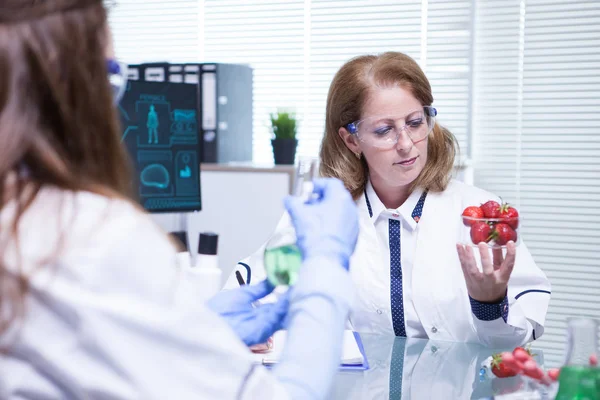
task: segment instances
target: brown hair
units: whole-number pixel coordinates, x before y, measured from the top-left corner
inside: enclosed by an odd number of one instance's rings
[[[18,206],[11,227],[2,226],[1,230],[12,229],[0,246],[0,255],[12,236],[16,241],[18,222],[43,186],[51,186],[70,191],[90,191],[110,197],[130,198],[131,180],[129,159],[122,145],[119,124],[108,79],[105,50],[108,43],[107,14],[101,0],[4,0],[0,6],[0,206],[4,207],[7,201],[15,200]],[[21,271],[9,271],[0,259],[0,334],[22,315],[27,279]]]
[[[354,58],[341,67],[332,81],[327,100],[325,133],[322,141],[320,155],[320,174],[325,177],[335,177],[342,180],[355,199],[362,195],[368,178],[368,166],[363,156],[359,160],[346,145],[338,133],[339,129],[361,118],[361,111],[369,95],[369,89],[375,86],[385,86],[398,85],[408,89],[423,106],[430,106],[433,102],[432,91],[428,80],[418,64],[409,56],[396,52],[387,52],[378,56],[367,55]],[[421,187],[425,190],[442,191],[447,187],[458,148],[458,144],[453,134],[436,122],[428,142],[428,158],[423,170],[411,186],[411,192],[416,187]]]

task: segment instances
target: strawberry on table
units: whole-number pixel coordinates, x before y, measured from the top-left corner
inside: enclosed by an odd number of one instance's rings
[[[466,208],[465,208],[462,214],[463,217],[467,217],[471,218],[478,219],[484,218],[484,214],[482,210],[479,206],[470,206]],[[474,221],[467,218],[463,218],[463,222],[465,226],[470,226],[479,221]]]
[[[542,381],[545,377],[545,373],[537,364],[532,358],[524,363],[524,367],[523,372],[524,375],[534,379]]]
[[[481,208],[486,218],[499,218],[501,212],[500,208],[501,208],[499,203],[495,201],[491,200],[481,205]]]
[[[502,358],[502,354],[494,354],[492,357],[491,371],[496,377],[503,378],[512,377],[517,375],[517,371],[510,367],[510,366],[503,362]]]
[[[552,368],[547,371],[547,373],[549,377],[552,381],[557,381],[559,377],[560,373],[560,369],[556,368]]]
[[[522,347],[518,347],[513,350],[513,354],[516,359],[521,362],[529,361],[532,357],[531,351]]]
[[[516,358],[512,353],[513,352],[504,352],[500,354],[500,356],[502,361],[506,366],[508,368],[513,370],[518,373],[522,372],[523,368],[523,363]]]

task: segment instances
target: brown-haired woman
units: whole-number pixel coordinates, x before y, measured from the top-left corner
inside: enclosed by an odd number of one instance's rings
[[[349,318],[354,330],[400,336],[480,343],[490,346],[516,346],[541,337],[550,295],[550,285],[544,273],[537,267],[523,242],[517,249],[514,242],[508,242],[505,256],[496,250],[491,258],[486,243],[476,250],[458,245],[462,210],[468,206],[481,204],[497,198],[484,190],[450,179],[458,146],[453,134],[436,122],[431,87],[424,73],[413,59],[401,53],[389,52],[378,56],[370,55],[354,58],[341,67],[330,86],[326,110],[326,130],[322,141],[320,169],[322,176],[340,178],[352,193],[360,212],[360,231],[358,245],[352,258],[350,271],[358,291],[358,299]],[[241,262],[240,272],[252,271],[253,279],[260,279],[265,275],[262,260],[263,250]],[[285,215],[277,229],[284,229],[289,223]],[[480,262],[474,255],[481,252]]]
[[[0,10],[0,398],[123,399],[248,399],[325,398],[339,361],[344,327],[354,289],[346,267],[358,234],[358,216],[352,198],[339,180],[325,179],[319,183],[323,201],[310,205],[286,203],[304,229],[308,220],[339,227],[338,221],[349,221],[351,228],[303,232],[311,242],[322,244],[330,255],[327,242],[343,243],[335,257],[324,258],[322,247],[311,246],[295,294],[267,306],[254,308],[253,303],[274,289],[265,282],[217,295],[209,303],[210,310],[200,303],[173,306],[177,281],[175,248],[153,222],[129,200],[131,178],[114,107],[108,73],[113,73],[111,83],[123,83],[123,72],[115,61],[105,61],[112,56],[106,14],[102,0],[2,0]],[[286,353],[272,374],[256,363],[246,346],[262,342],[280,327],[291,307]],[[320,279],[338,281],[338,287],[321,286]],[[309,345],[322,358],[318,364],[306,349]]]

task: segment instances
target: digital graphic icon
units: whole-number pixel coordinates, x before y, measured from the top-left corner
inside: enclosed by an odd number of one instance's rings
[[[182,135],[191,136],[196,135],[197,130],[196,110],[191,110],[175,109],[172,113],[171,117],[172,121],[171,130],[171,134],[176,135]]]
[[[155,143],[153,144],[158,144],[158,128],[159,124],[158,115],[156,112],[155,107],[152,103],[149,108],[147,119],[147,124],[146,124],[148,131],[148,143],[150,144]]]
[[[143,186],[152,187],[160,189],[165,189],[169,187],[170,182],[170,178],[168,170],[164,166],[160,164],[150,164],[143,169],[141,173],[140,180]]]
[[[181,151],[176,153],[175,162],[176,170],[178,173],[175,183],[176,189],[176,194],[180,196],[189,196],[199,192],[198,172],[199,166],[197,158],[197,153],[194,151]]]
[[[184,169],[180,170],[179,173],[180,178],[191,178],[192,174],[189,165],[186,165]]]

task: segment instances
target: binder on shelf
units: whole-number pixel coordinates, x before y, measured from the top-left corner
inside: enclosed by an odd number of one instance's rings
[[[206,163],[246,162],[252,160],[253,112],[253,73],[251,68],[246,65],[211,63],[175,63],[157,62],[130,66],[129,79],[136,80],[194,84],[199,86],[199,97],[200,135],[202,144],[201,157],[201,162]]]

